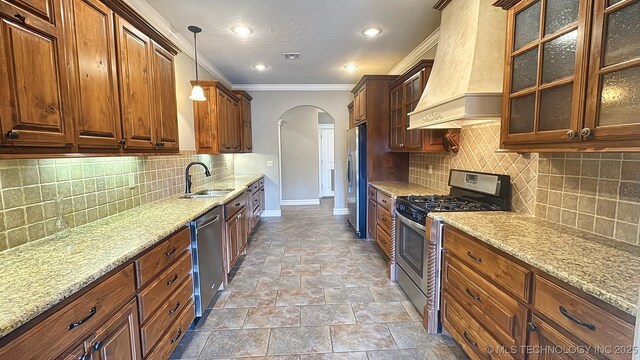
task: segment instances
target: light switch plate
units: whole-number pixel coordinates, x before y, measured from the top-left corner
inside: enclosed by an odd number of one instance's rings
[[[273,167],[274,165],[274,161],[267,161],[267,166],[269,167]]]

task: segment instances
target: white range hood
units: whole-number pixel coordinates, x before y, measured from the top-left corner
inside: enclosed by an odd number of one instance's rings
[[[459,128],[463,126],[485,122],[499,120],[501,116],[506,25],[506,11],[493,6],[494,0],[453,0],[443,9],[438,44],[433,68],[421,98],[415,110],[410,113],[410,129],[426,128],[433,129]]]

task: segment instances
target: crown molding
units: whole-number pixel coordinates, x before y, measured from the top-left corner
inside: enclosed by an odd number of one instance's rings
[[[257,91],[351,91],[355,84],[234,84],[232,88],[234,90]]]
[[[439,37],[440,28],[437,28],[421,43],[414,49],[402,60],[392,69],[390,70],[388,74],[393,75],[403,74],[420,60],[422,60],[427,52],[437,45]]]
[[[182,35],[175,30],[164,17],[157,12],[146,0],[123,0],[148,22],[157,29],[157,31],[176,44],[179,49],[193,59],[195,50],[193,44]],[[230,88],[234,84],[218,69],[200,52],[198,52],[198,63],[206,70],[218,80]]]

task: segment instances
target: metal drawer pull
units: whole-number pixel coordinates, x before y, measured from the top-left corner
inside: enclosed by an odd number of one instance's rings
[[[68,330],[71,330],[81,325],[87,321],[95,315],[97,311],[96,307],[94,305],[90,311],[88,316],[81,320],[73,323],[68,326]]]
[[[568,312],[566,308],[562,306],[559,306],[559,311],[566,317],[570,320],[581,326],[585,327],[592,331],[596,331],[596,326],[592,324],[584,322],[576,318]]]
[[[464,331],[463,335],[467,342],[473,346],[477,348],[478,346],[478,344],[470,339],[468,335],[467,331]]]
[[[471,292],[469,288],[466,288],[466,290],[467,294],[473,298],[478,301],[482,301],[481,300],[480,296],[476,295],[475,295]]]
[[[382,217],[382,221],[385,222],[389,221],[387,220],[386,217]]]
[[[182,333],[182,329],[180,327],[179,329],[176,337],[170,341],[171,344],[175,343],[180,337]]]
[[[173,278],[166,283],[167,286],[171,285],[173,283],[178,279],[178,275],[176,273]]]
[[[99,341],[97,342],[93,345],[94,352],[95,351],[99,351],[103,344],[103,341]]]
[[[177,302],[175,306],[172,310],[169,311],[169,315],[173,314],[176,310],[177,311],[181,304],[179,303],[181,302]]]
[[[482,259],[479,257],[474,256],[471,252],[472,251],[467,251],[467,255],[471,258],[477,262],[482,263]]]
[[[165,256],[168,257],[175,253],[176,250],[178,250],[174,247],[173,249],[165,253]]]
[[[239,202],[237,203],[233,206],[237,207],[241,205],[241,203]]]

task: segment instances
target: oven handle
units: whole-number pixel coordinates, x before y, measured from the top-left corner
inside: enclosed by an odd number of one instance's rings
[[[401,214],[397,212],[397,219],[407,226],[417,231],[418,232],[424,232],[426,235],[426,227],[409,219],[405,217]]]

